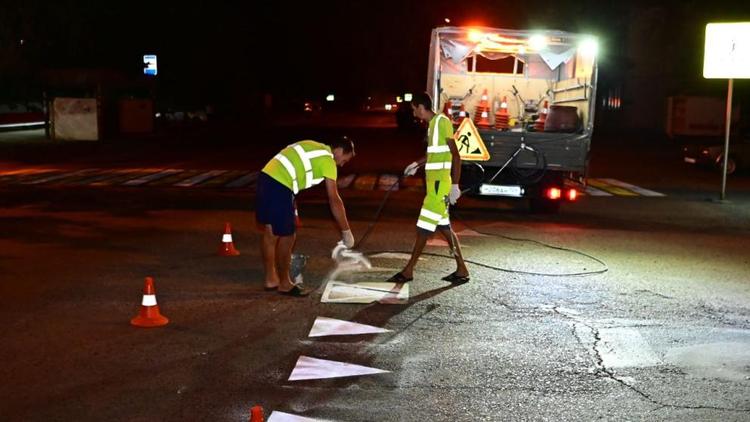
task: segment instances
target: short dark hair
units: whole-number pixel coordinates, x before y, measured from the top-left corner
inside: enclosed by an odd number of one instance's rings
[[[329,144],[332,150],[337,148],[341,148],[343,153],[347,154],[352,153],[350,154],[354,155],[354,143],[352,139],[346,136],[342,136],[342,137],[332,140]]]
[[[422,92],[423,93],[418,93],[414,95],[411,102],[412,106],[417,107],[421,104],[427,110],[432,111],[432,101],[428,93]]]

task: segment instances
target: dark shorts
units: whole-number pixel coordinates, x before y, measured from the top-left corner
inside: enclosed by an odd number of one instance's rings
[[[294,234],[296,229],[295,220],[295,214],[294,195],[291,190],[265,173],[261,172],[258,178],[257,184],[256,203],[256,221],[262,225],[271,225],[273,234],[277,236],[290,236]]]

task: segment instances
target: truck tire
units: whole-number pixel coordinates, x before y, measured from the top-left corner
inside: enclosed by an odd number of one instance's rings
[[[545,214],[558,214],[560,207],[560,201],[556,201],[542,198],[533,198],[529,200],[530,210],[532,213]]]

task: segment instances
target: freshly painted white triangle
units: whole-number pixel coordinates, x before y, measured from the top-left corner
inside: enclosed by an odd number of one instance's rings
[[[289,377],[289,381],[322,379],[368,375],[384,373],[389,373],[390,371],[342,362],[313,358],[306,356],[300,356],[294,369]]]
[[[376,302],[392,304],[403,303],[407,301],[409,297],[409,284],[400,284],[385,282],[371,282],[349,283],[333,280],[329,280],[321,297],[321,302],[326,303],[371,303]]]
[[[326,422],[325,420],[319,419],[315,419],[291,414],[277,411],[273,411],[266,422]]]
[[[369,334],[390,332],[391,330],[358,323],[324,317],[317,317],[312,327],[308,337],[318,337],[336,335],[348,335]]]

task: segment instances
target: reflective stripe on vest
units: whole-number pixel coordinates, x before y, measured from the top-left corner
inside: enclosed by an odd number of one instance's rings
[[[308,188],[322,182],[325,178],[314,178],[313,175],[312,164],[311,160],[318,157],[327,156],[333,158],[333,154],[323,149],[314,150],[307,152],[300,144],[294,144],[289,146],[298,156],[303,166],[305,173],[305,183],[304,188]],[[297,194],[300,190],[296,171],[292,163],[287,157],[280,153],[273,158],[278,160],[283,166],[292,180],[293,190],[294,194]]]
[[[426,163],[425,166],[425,170],[437,170],[450,169],[452,168],[452,164],[451,160],[446,162],[440,162]]]
[[[287,157],[279,153],[273,158],[279,161],[283,166],[289,175],[292,180],[293,188],[293,194],[297,194],[299,190],[296,176],[296,172],[292,164]]]

